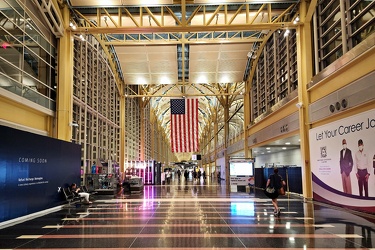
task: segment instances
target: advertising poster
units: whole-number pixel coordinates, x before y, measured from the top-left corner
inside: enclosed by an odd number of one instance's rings
[[[62,188],[67,186],[73,182],[80,184],[81,152],[81,146],[76,144],[55,139],[18,130],[3,126],[0,126],[1,143],[0,144],[0,190],[1,194],[0,205],[0,223],[8,220],[38,212],[61,205],[65,202],[65,198],[62,193]]]
[[[314,199],[358,210],[375,213],[375,126],[375,110],[371,110],[312,129],[309,131],[310,141],[310,151],[313,185]]]

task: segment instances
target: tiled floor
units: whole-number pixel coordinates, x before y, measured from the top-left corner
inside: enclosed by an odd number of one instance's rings
[[[278,248],[299,249],[375,249],[375,216],[361,214],[321,204],[305,202],[298,196],[283,196],[279,201],[282,216],[274,218],[272,205],[269,199],[264,196],[260,189],[250,194],[227,192],[225,186],[187,182],[176,182],[167,186],[145,186],[143,194],[96,196],[93,205],[74,206],[13,226],[0,229],[0,249],[126,249],[130,248],[145,249],[177,249],[181,250],[194,249],[244,249],[248,248],[263,250]]]

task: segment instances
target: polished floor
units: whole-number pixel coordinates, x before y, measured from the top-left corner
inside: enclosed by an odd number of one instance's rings
[[[130,248],[143,249],[177,249],[181,250],[196,249],[251,249],[268,250],[276,248],[299,249],[375,249],[375,216],[364,214],[313,202],[305,202],[298,195],[281,196],[278,203],[281,208],[281,217],[274,217],[271,200],[266,198],[261,190],[252,190],[250,194],[227,191],[225,186],[214,183],[195,183],[175,180],[172,184],[160,186],[145,186],[143,194],[126,194],[93,196],[94,202],[90,205],[76,205],[68,206],[60,211],[51,213],[19,224],[0,229],[0,249],[126,249]]]

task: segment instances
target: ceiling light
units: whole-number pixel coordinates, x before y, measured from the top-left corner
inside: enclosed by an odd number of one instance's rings
[[[225,75],[221,77],[220,82],[221,83],[226,83],[230,82],[228,75]]]
[[[206,76],[204,75],[202,75],[198,77],[197,82],[198,83],[207,83],[208,81]]]
[[[290,142],[286,142],[285,145],[290,145],[291,143]]]
[[[283,151],[284,150],[288,149],[286,147],[282,147]]]
[[[173,4],[173,0],[122,0],[122,4],[125,5],[138,5],[136,6],[142,5],[146,6],[155,5],[163,5],[167,4],[169,5]]]
[[[284,34],[284,38],[285,37],[289,36],[290,32],[290,30],[288,29],[286,29]]]
[[[197,4],[218,4],[237,3],[241,2],[241,3],[245,2],[249,2],[254,4],[259,3],[259,4],[268,3],[272,3],[276,0],[262,0],[264,1],[256,0],[241,0],[243,1],[235,0],[194,0],[194,3]]]
[[[76,30],[77,26],[76,28],[76,25],[72,22],[71,21],[69,26],[74,30]]]
[[[147,81],[143,78],[138,78],[136,82],[137,85],[146,85],[147,83]]]
[[[160,82],[161,80],[160,84],[171,84],[171,81],[169,77],[165,76],[161,77],[161,78]]]
[[[194,3],[197,4],[210,4],[225,3],[234,2],[238,2],[238,0],[220,0],[222,1],[214,0],[194,0]]]
[[[270,150],[270,147],[268,147],[265,149]]]
[[[293,23],[293,24],[297,24],[298,23],[300,19],[298,15],[294,20]]]

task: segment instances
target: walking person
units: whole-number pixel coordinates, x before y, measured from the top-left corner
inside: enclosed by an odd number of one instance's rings
[[[180,169],[178,169],[177,173],[178,177],[178,181],[180,181],[181,173]]]
[[[197,178],[197,173],[195,169],[193,171],[193,181],[196,182]]]
[[[277,199],[279,195],[280,189],[283,189],[286,184],[282,177],[278,174],[278,168],[274,168],[273,174],[270,175],[267,181],[266,187],[269,187],[274,189],[274,192],[272,193],[266,193],[267,196],[272,199],[272,203],[274,207],[274,215],[276,216],[280,216],[280,209],[278,206],[278,201]]]
[[[186,170],[184,171],[185,183],[187,183],[189,175],[189,174],[188,170]]]

